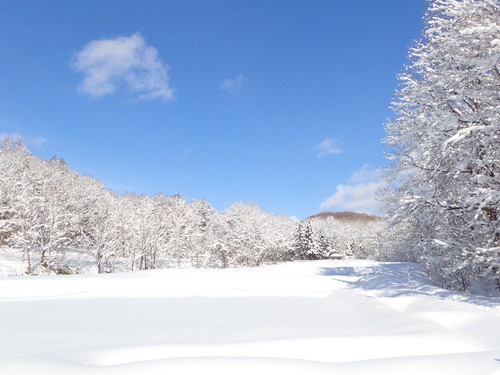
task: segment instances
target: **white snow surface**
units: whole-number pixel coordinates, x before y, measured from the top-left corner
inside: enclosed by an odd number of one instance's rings
[[[362,261],[316,261],[290,263],[259,268],[159,270],[101,275],[0,277],[0,374],[97,374],[101,375],[118,374],[288,374],[500,374],[500,297],[479,297],[443,290],[433,286],[415,264]]]

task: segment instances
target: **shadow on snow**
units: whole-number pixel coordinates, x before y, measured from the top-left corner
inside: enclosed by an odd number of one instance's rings
[[[465,292],[453,291],[443,289],[433,284],[429,278],[417,264],[413,263],[379,263],[373,265],[357,267],[320,267],[318,274],[325,276],[330,276],[348,285],[349,287],[368,291],[380,291],[382,297],[417,296],[426,296],[459,302],[463,302],[490,308],[497,309],[500,305],[500,297],[488,297],[477,295],[472,295]]]

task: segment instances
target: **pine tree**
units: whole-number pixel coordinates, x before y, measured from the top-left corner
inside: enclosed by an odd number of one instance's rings
[[[314,260],[320,258],[321,248],[318,237],[314,231],[310,222],[302,223],[302,222],[298,224],[296,231],[294,246],[298,259]]]

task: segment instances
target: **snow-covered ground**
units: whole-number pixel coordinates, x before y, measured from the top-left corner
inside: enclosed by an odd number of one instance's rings
[[[252,269],[159,270],[128,273],[47,277],[0,277],[0,374],[120,374],[288,374],[500,374],[500,299],[474,296],[446,291],[432,286],[414,264],[363,261],[319,261],[291,263]]]

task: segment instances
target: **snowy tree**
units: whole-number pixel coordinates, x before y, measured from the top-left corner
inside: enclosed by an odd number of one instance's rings
[[[186,213],[187,206],[183,198],[179,196],[167,196],[160,193],[152,198],[153,206],[153,210],[150,215],[151,222],[154,223],[154,231],[153,236],[154,243],[152,247],[152,263],[155,268],[168,266],[171,257],[175,257],[178,261],[181,257],[181,254],[185,253],[185,246],[181,238],[183,237],[182,232],[185,227]]]
[[[39,196],[38,211],[38,224],[32,229],[36,232],[41,255],[40,263],[46,266],[49,275],[52,270],[61,270],[61,265],[65,260],[65,252],[70,245],[75,236],[77,229],[77,217],[78,213],[74,208],[74,195],[77,175],[69,169],[64,161],[56,158],[53,158],[48,161],[44,161],[38,160],[41,165],[37,167],[37,171],[32,171],[32,176],[37,176],[36,189],[35,193]]]
[[[188,239],[192,232],[190,209],[185,199],[180,195],[169,196],[157,195],[155,198],[163,213],[163,217],[162,226],[164,227],[165,249],[165,257],[175,259],[178,267],[180,267],[183,260],[188,258],[189,250],[189,243]]]
[[[11,238],[18,229],[18,223],[16,222],[17,212],[15,211],[14,204],[18,196],[15,191],[15,181],[19,180],[19,175],[25,159],[29,153],[25,145],[18,142],[14,142],[13,138],[8,138],[0,143],[0,246],[10,244]]]
[[[307,223],[311,225],[314,232],[317,238],[317,243],[316,258],[321,259],[349,257],[363,259],[379,259],[381,250],[381,234],[385,227],[385,223],[382,219],[372,216],[346,212],[342,213],[336,213],[335,217],[328,214],[317,215],[307,219]]]
[[[311,225],[318,237],[319,245],[319,257],[325,259],[335,255],[340,255],[347,256],[347,247],[344,240],[346,236],[347,232],[341,228],[341,221],[337,220],[332,217],[328,217],[324,218],[311,218],[307,220]]]
[[[132,263],[132,270],[152,269],[157,268],[161,250],[165,247],[165,242],[163,234],[164,229],[162,225],[162,214],[156,200],[146,195],[138,196],[133,194],[129,194],[119,199],[128,203],[127,210],[128,224],[129,246],[131,250],[129,253]]]
[[[80,177],[80,185],[81,190],[79,194],[81,202],[81,209],[79,219],[79,243],[93,255],[98,273],[110,272],[113,268],[113,261],[119,253],[120,245],[119,230],[116,219],[118,210],[118,197],[110,191],[106,190],[100,181],[91,177]]]
[[[262,263],[276,263],[280,261],[289,261],[293,259],[293,254],[294,236],[297,223],[297,219],[276,214],[266,214],[263,223],[261,224],[262,232],[262,236],[265,246],[265,250],[260,256],[258,266]]]
[[[302,259],[311,260],[320,259],[321,247],[320,241],[318,236],[315,232],[310,222],[308,221],[304,223],[300,222],[297,226],[294,246],[297,259]]]
[[[260,231],[255,226],[256,221],[259,221],[260,215],[259,209],[253,205],[240,202],[235,202],[223,213],[225,228],[221,245],[220,251],[223,256],[225,266],[231,265],[233,266],[253,264],[254,256],[261,244],[259,240],[260,236]]]
[[[38,159],[31,155],[24,144],[8,139],[1,145],[0,162],[0,193],[1,200],[0,213],[1,217],[0,224],[0,230],[3,242],[13,247],[22,249],[24,258],[28,264],[28,272],[32,272],[32,254],[38,243],[36,234],[33,230],[38,224],[38,217],[40,198],[36,193],[32,179],[34,169],[33,165],[38,163]]]
[[[387,124],[386,144],[393,150],[389,156],[393,162],[386,177],[393,189],[388,195],[388,216],[392,227],[389,253],[405,252],[410,259],[418,259],[433,278],[443,286],[471,291],[477,282],[500,285],[500,234],[499,230],[500,184],[500,153],[498,145],[500,133],[500,5],[496,0],[435,0],[430,2],[423,39],[410,50],[411,62],[405,73],[400,75],[402,86],[393,107],[397,116]]]
[[[210,256],[211,249],[217,244],[216,238],[214,236],[214,226],[217,221],[217,212],[206,200],[202,199],[200,200],[194,199],[189,206],[189,214],[188,227],[185,233],[187,238],[186,241],[189,245],[189,257],[192,264],[195,268],[207,267]]]
[[[0,232],[4,233],[2,237],[8,237],[8,244],[14,247],[22,248],[24,257],[28,264],[28,272],[32,272],[37,265],[32,260],[35,251],[39,256],[39,265],[43,265],[46,270],[38,270],[49,273],[59,268],[59,264],[64,261],[64,253],[75,237],[77,212],[73,208],[75,198],[73,194],[76,176],[63,161],[55,158],[45,161],[31,155],[23,144],[8,141],[2,145],[0,156],[2,175],[0,186],[0,192],[2,199],[1,210]]]
[[[265,230],[268,215],[255,204],[239,202],[235,202],[223,213],[224,229],[224,238],[221,245],[221,251],[225,252],[224,256],[229,265],[238,266],[253,266],[260,265],[265,259],[269,244],[265,238]]]

